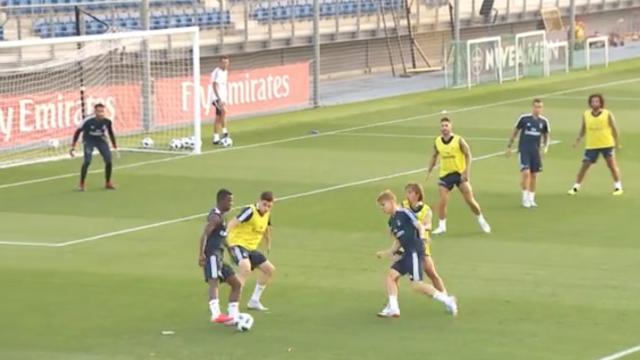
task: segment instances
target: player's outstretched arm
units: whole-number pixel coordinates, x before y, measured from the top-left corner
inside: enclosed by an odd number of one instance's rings
[[[426,180],[428,180],[430,177],[434,168],[436,166],[439,154],[437,149],[434,145],[434,152],[431,158],[431,159],[427,172]]]
[[[69,151],[70,156],[73,157],[75,156],[75,148],[78,140],[83,130],[81,126],[80,128],[76,129],[73,136],[72,143],[71,147]]]
[[[585,120],[583,115],[582,120],[581,127],[577,138],[573,146],[574,148],[578,146],[582,140],[586,133]]]
[[[469,181],[470,179],[470,171],[472,159],[472,156],[470,148],[466,141],[462,138],[460,139],[460,143],[461,151],[463,152],[466,162],[466,167],[464,171],[463,176],[464,180]]]
[[[387,257],[390,258],[399,250],[401,246],[399,241],[390,233],[390,234],[393,239],[392,245],[386,250],[382,250],[377,252],[377,254],[376,254],[378,258],[383,258]]]
[[[518,127],[515,127],[512,132],[512,134],[508,142],[507,149],[505,153],[506,157],[510,157],[512,153],[512,148],[514,144],[518,134],[519,134],[520,130]]]
[[[615,119],[615,118],[612,113],[609,113],[609,119],[608,119],[612,134],[615,143],[615,147],[618,149],[620,148],[619,133]]]

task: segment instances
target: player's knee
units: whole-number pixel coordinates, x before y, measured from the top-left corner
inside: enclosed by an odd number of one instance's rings
[[[108,167],[112,167],[112,161],[110,160],[106,161],[105,162],[105,166]]]
[[[263,273],[268,276],[270,277],[273,276],[276,270],[276,267],[272,264],[270,262],[266,262],[262,268]]]
[[[83,162],[83,167],[89,167],[91,163],[91,159],[85,159]]]

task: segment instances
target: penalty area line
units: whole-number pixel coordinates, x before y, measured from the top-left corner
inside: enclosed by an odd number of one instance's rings
[[[35,242],[23,243],[12,241],[0,241],[0,245],[53,247],[57,248],[95,241],[116,236],[137,232],[192,220],[205,217],[208,213],[201,213],[192,215],[168,220],[111,232],[60,243],[43,243]],[[314,195],[358,186],[414,174],[427,171],[426,167],[419,168],[395,173],[331,186],[294,194],[287,195],[277,198],[276,201],[285,201]],[[474,161],[484,160],[504,155],[506,151],[500,151],[480,156],[474,157]],[[560,141],[555,141],[550,144],[556,144]],[[242,207],[234,207],[234,211]]]

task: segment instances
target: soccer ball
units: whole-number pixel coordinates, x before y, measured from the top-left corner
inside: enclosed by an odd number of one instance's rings
[[[146,149],[151,148],[154,146],[154,142],[152,138],[146,137],[141,142],[142,147]]]
[[[242,332],[246,332],[250,330],[252,328],[254,321],[253,317],[249,314],[245,313],[240,313],[236,324],[237,329]]]
[[[59,148],[60,144],[60,141],[57,139],[50,139],[48,143],[49,147],[55,149]]]
[[[182,147],[182,143],[181,140],[177,139],[172,139],[169,144],[169,148],[172,150],[178,150]]]
[[[190,149],[194,147],[193,143],[190,138],[185,137],[180,140],[182,144],[183,148],[188,149]]]
[[[220,144],[224,147],[231,147],[233,144],[233,140],[228,136],[223,138],[222,137]]]

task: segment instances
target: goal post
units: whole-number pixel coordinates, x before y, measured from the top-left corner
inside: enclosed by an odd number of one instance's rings
[[[102,103],[106,106],[107,116],[112,120],[120,149],[127,151],[185,153],[197,154],[201,152],[201,111],[208,111],[208,92],[201,89],[208,82],[200,74],[199,27],[119,32],[96,35],[0,42],[0,167],[4,167],[64,158],[74,131],[84,120],[82,115],[85,105],[87,115],[91,116],[95,104]],[[150,69],[151,99],[145,99],[142,89],[144,59],[149,59]],[[143,99],[151,102],[151,114],[145,114]],[[151,121],[145,122],[145,116],[151,116]]]
[[[485,37],[466,41],[466,51],[465,55],[467,88],[471,88],[474,85],[480,84],[484,82],[491,82],[496,81],[499,83],[503,83],[503,66],[502,39],[498,36],[493,37]]]
[[[569,45],[567,41],[559,41],[555,42],[547,42],[546,47],[547,54],[548,60],[547,70],[549,75],[555,72],[562,72],[567,73],[570,71],[569,54]]]
[[[549,53],[547,50],[547,36],[546,31],[542,30],[519,33],[515,34],[515,80],[519,81],[521,77],[536,76],[549,76]]]
[[[585,55],[586,69],[590,70],[593,62],[592,45],[600,45],[603,52],[602,58],[602,62],[605,67],[608,67],[609,59],[609,38],[606,36],[595,37],[587,38],[585,44]]]

